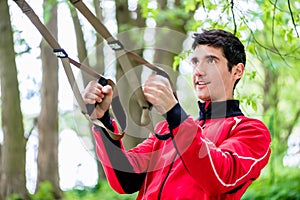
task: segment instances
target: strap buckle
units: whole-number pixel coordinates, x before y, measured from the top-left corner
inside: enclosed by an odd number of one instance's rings
[[[115,51],[124,49],[124,47],[122,43],[118,40],[116,40],[108,42],[108,44],[114,51],[115,49]]]
[[[53,52],[57,57],[62,58],[67,58],[68,56],[68,55],[64,49],[54,49]]]

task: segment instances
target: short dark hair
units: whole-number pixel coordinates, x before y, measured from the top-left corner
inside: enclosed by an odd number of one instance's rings
[[[239,63],[243,63],[245,67],[246,61],[246,56],[244,46],[241,42],[236,36],[229,32],[219,29],[214,29],[212,30],[205,30],[204,29],[202,33],[194,33],[193,37],[194,41],[192,45],[192,49],[195,50],[198,45],[206,45],[211,46],[217,48],[221,48],[223,52],[224,56],[227,59],[228,63],[227,66],[230,73],[233,67],[233,66],[238,64]],[[235,83],[234,88],[232,89],[234,89],[239,80],[239,78]]]

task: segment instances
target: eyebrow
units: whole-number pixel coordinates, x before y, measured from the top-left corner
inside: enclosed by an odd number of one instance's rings
[[[209,55],[205,56],[205,59],[215,59],[219,61],[220,59],[220,58],[214,55]]]
[[[219,61],[220,59],[220,58],[214,55],[207,55],[203,58],[208,59],[215,59]],[[197,57],[194,57],[189,60],[191,61],[199,61]]]

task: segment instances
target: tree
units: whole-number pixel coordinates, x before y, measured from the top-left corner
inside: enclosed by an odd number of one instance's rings
[[[161,33],[157,35],[156,41],[156,45],[154,59],[154,63],[158,63],[163,64],[167,66],[172,67],[174,62],[174,57],[182,52],[183,43],[186,38],[187,30],[185,29],[185,25],[193,16],[194,11],[186,12],[182,12],[184,6],[180,0],[174,1],[174,6],[168,6],[169,2],[166,0],[158,0],[158,8],[157,15],[153,17],[156,19],[158,27],[166,27],[172,31],[166,31]],[[181,37],[174,38],[172,32],[178,32]],[[171,38],[175,40],[174,41],[170,41]],[[172,77],[175,78],[177,77]]]
[[[299,71],[297,67],[299,63],[299,26],[300,22],[299,13],[299,0],[289,1],[268,1],[254,0],[242,1],[232,0],[228,1],[218,0],[213,1],[205,0],[175,0],[171,1],[161,0],[156,1],[157,8],[151,9],[148,4],[154,1],[138,1],[137,9],[133,11],[128,9],[128,1],[116,1],[116,17],[120,34],[131,31],[136,27],[145,27],[145,18],[155,19],[156,27],[167,27],[183,35],[188,34],[192,31],[201,31],[201,29],[221,28],[232,32],[243,39],[248,55],[245,78],[251,80],[250,87],[242,87],[242,96],[238,96],[244,105],[251,106],[266,123],[271,131],[273,139],[272,146],[272,157],[280,159],[285,152],[287,139],[295,127],[299,125],[300,108],[298,103],[299,83]],[[0,38],[1,72],[2,116],[3,129],[5,138],[2,150],[2,156],[0,166],[1,177],[0,189],[3,196],[14,192],[22,194],[26,194],[24,175],[25,163],[25,143],[23,133],[22,117],[19,105],[18,83],[13,55],[11,33],[9,26],[7,2],[2,0],[0,8],[2,19],[0,23],[1,31]],[[57,104],[53,99],[57,99],[56,88],[57,76],[50,77],[51,72],[45,70],[57,71],[56,62],[48,67],[44,66],[43,74],[48,76],[47,81],[52,81],[49,88],[43,83],[43,108],[39,120],[39,132],[43,130],[48,133],[42,136],[52,137],[46,140],[41,137],[41,148],[49,147],[56,149],[57,143]],[[172,52],[162,51],[165,49],[157,45],[155,49],[162,50],[154,55],[153,63],[158,63],[168,66],[172,66],[174,56],[181,51],[183,39],[179,40],[162,36],[161,40],[157,35],[156,44],[168,45]],[[56,151],[52,154],[43,156],[46,161],[38,160],[46,165],[40,169],[46,171],[47,167],[57,170]],[[139,36],[123,42],[138,43],[143,47],[143,39],[141,32],[130,36]],[[57,184],[57,171],[47,172],[54,180],[52,182]],[[55,15],[48,15],[46,22],[54,21]],[[49,56],[43,51],[42,57],[56,60],[56,58]],[[12,177],[20,177],[18,183],[13,183]],[[99,1],[94,0],[95,8],[100,8]],[[82,57],[79,53],[80,60],[87,58],[87,51]],[[139,48],[138,54],[143,55],[143,48]],[[81,41],[80,47],[84,47],[83,34]],[[15,148],[14,151],[19,153],[11,154],[11,148]],[[176,44],[176,47],[170,47],[168,43]],[[51,5],[48,11],[57,8]],[[117,80],[122,76],[119,70]],[[53,165],[45,164],[54,160]],[[104,67],[98,71],[103,74]],[[51,103],[44,100],[51,98]],[[51,29],[55,35],[57,30]],[[96,44],[102,44],[101,39]],[[136,142],[127,145],[134,146]],[[96,66],[105,66],[101,63]],[[54,141],[51,146],[49,141]],[[10,177],[11,181],[5,181]],[[137,16],[134,20],[132,16]],[[18,166],[13,165],[18,162]],[[100,63],[101,59],[96,62]]]
[[[96,34],[96,63],[94,67],[100,74],[104,74],[105,70],[104,60],[104,56],[103,43],[104,41],[102,37],[98,34]],[[104,20],[102,12],[103,12],[101,7],[100,4],[99,0],[93,0],[95,11],[95,13],[98,19],[100,19],[100,21],[102,21]]]
[[[43,182],[48,181],[52,184],[54,191],[53,191],[55,199],[61,198],[61,191],[59,185],[58,160],[58,63],[57,58],[53,55],[52,50],[47,43],[43,40],[41,43],[41,55],[43,71],[42,77],[41,100],[41,111],[37,121],[38,133],[39,137],[38,160],[38,186]],[[44,9],[46,25],[57,39],[57,6],[56,2],[52,2],[45,1],[44,4],[45,5]]]
[[[4,135],[4,140],[2,150],[2,154],[0,166],[0,199],[6,199],[11,194],[15,193],[20,195],[22,199],[28,199],[25,180],[25,149],[26,141],[24,135],[23,119],[20,106],[20,98],[18,86],[17,73],[14,48],[13,35],[10,18],[8,5],[7,1],[0,1],[0,15],[1,19],[0,24],[0,28],[1,32],[0,37],[0,52],[1,60],[0,58],[1,79],[2,121],[2,127]]]
[[[136,5],[130,5],[129,1],[122,1],[118,0],[116,3],[116,17],[118,28],[118,38],[124,45],[126,50],[132,51],[142,57],[146,48],[148,48],[144,38],[147,33],[149,36],[149,27],[146,26],[147,13],[148,1],[140,1],[136,2]],[[125,148],[128,149],[134,147],[148,136],[149,130],[137,123],[141,117],[141,108],[139,108],[138,104],[133,94],[134,92],[129,90],[130,86],[126,83],[126,79],[135,73],[140,82],[145,77],[141,77],[143,70],[140,63],[130,60],[133,67],[133,70],[124,75],[124,72],[119,64],[117,64],[117,80],[122,82],[117,82],[120,95],[122,97],[126,96],[126,99],[122,102],[128,102],[128,110],[127,115],[130,122],[123,140]],[[169,40],[163,40],[171,36],[166,33],[166,29],[162,31],[158,30],[158,31],[152,28],[152,32],[155,37],[155,41],[161,39],[165,42],[157,42],[158,45],[154,47],[155,54],[153,62],[150,57],[145,59],[155,64],[160,67],[164,67],[167,66],[167,72],[172,70],[169,66],[172,66],[174,56],[174,52],[172,52],[171,56],[166,57],[170,52],[166,53],[166,49],[164,45]],[[151,111],[151,122],[154,127],[156,122],[162,120],[161,116],[157,116],[155,112]],[[177,39],[173,46],[181,46],[181,40],[177,42]],[[154,50],[151,46],[149,49]],[[162,52],[162,56],[157,56],[161,54]],[[131,96],[128,95],[129,92]]]
[[[248,106],[252,106],[256,113],[268,126],[273,137],[272,154],[281,159],[285,151],[288,137],[291,133],[294,127],[299,123],[300,109],[296,101],[299,88],[294,86],[299,84],[298,78],[296,78],[299,73],[295,66],[299,66],[299,24],[300,20],[299,15],[299,1],[262,1],[258,0],[254,1],[223,1],[219,0],[215,1],[173,1],[170,5],[170,1],[159,0],[157,9],[153,10],[147,7],[148,1],[141,1],[147,17],[153,17],[156,21],[158,26],[167,26],[180,31],[180,27],[187,31],[201,31],[202,28],[206,29],[219,28],[230,31],[242,39],[245,45],[247,53],[249,54],[246,69],[245,78],[251,81],[251,85],[256,85],[255,90],[248,90],[243,87],[242,96],[237,97]],[[257,104],[262,104],[262,110],[257,110]],[[158,57],[168,57],[161,53],[157,53]],[[167,37],[159,42],[170,41]],[[171,4],[172,10],[168,9]],[[290,92],[292,89],[294,93]]]
[[[263,22],[263,26],[261,30],[250,30],[249,38],[252,44],[248,46],[251,53],[253,53],[260,62],[263,70],[262,76],[264,77],[264,81],[261,86],[264,89],[262,95],[263,99],[262,103],[263,107],[263,118],[269,127],[273,137],[273,154],[273,158],[277,157],[281,159],[287,146],[287,140],[293,129],[299,122],[298,118],[300,111],[298,104],[294,104],[297,98],[294,94],[299,93],[299,88],[294,86],[300,83],[297,77],[299,74],[297,67],[300,58],[297,50],[300,48],[298,28],[296,27],[298,18],[294,18],[297,16],[296,6],[295,2],[288,1],[284,2],[275,1],[273,2],[263,2],[257,1],[257,5],[265,12],[258,13],[256,17],[259,17]],[[290,93],[291,89],[295,92]]]
[[[70,5],[70,11],[72,16],[75,32],[76,33],[77,49],[78,56],[80,63],[82,63],[88,66],[90,66],[89,62],[88,51],[85,44],[84,34],[82,28],[79,17],[76,10],[73,6]],[[96,59],[96,63],[94,67],[100,74],[104,74],[104,61],[103,48],[102,44],[103,40],[99,35],[96,35],[97,40],[96,41],[96,51],[95,55]],[[98,0],[93,0],[94,4],[96,15],[99,19],[102,19],[102,11],[100,7],[99,2]],[[106,178],[102,167],[101,164],[97,158],[98,180],[104,179]],[[82,73],[81,72],[84,86],[86,86],[92,77],[91,78],[88,74]],[[91,131],[92,123],[89,124],[90,128],[90,133]],[[95,143],[93,139],[94,148],[95,150]]]
[[[125,97],[123,102],[128,102],[128,104],[124,105],[128,110],[127,115],[127,120],[129,125],[126,130],[127,134],[123,138],[125,148],[129,149],[135,146],[143,140],[148,131],[142,127],[134,123],[140,120],[141,113],[141,109],[139,106],[137,101],[133,98],[134,88],[129,89],[130,87],[127,78],[131,78],[127,75],[130,74],[136,76],[139,81],[141,81],[142,68],[137,66],[141,65],[133,60],[129,60],[134,68],[134,70],[124,75],[124,71],[122,70],[121,65],[117,62],[117,72],[116,76],[118,87],[118,91],[121,97]],[[136,15],[135,19],[132,18],[131,12],[128,8],[128,1],[116,0],[116,17],[118,29],[118,38],[124,45],[126,49],[130,51],[132,50],[138,55],[142,56],[144,48],[143,43],[143,29],[137,29],[145,27],[145,19],[141,15],[140,7],[138,6],[136,10],[134,11]]]

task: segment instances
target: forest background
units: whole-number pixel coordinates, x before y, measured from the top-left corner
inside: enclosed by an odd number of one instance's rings
[[[187,111],[197,118],[196,100],[191,84],[191,70],[188,63],[191,35],[204,29],[219,28],[230,31],[239,37],[245,45],[248,56],[245,75],[236,90],[235,97],[240,100],[242,109],[248,116],[262,119],[272,133],[272,155],[268,166],[264,169],[260,178],[248,190],[242,199],[300,199],[300,130],[299,126],[300,106],[299,102],[300,82],[299,57],[300,39],[300,1],[256,0],[141,0],[90,0],[85,2],[110,31],[124,43],[126,48],[165,68],[177,89],[179,100]],[[1,103],[0,178],[0,199],[134,199],[136,195],[119,195],[113,192],[107,184],[101,166],[94,154],[93,141],[90,131],[90,125],[80,112],[59,61],[34,27],[12,0],[0,0],[0,39]],[[68,1],[45,0],[44,2],[28,1],[59,42],[72,56],[118,83],[124,76],[114,54],[103,40]],[[95,162],[96,174],[86,169],[97,180],[88,186],[79,180],[70,188],[62,188],[62,161],[71,163],[72,154],[78,157],[88,157]],[[128,135],[123,139],[127,148],[133,147],[144,139],[146,130],[133,127],[132,132],[140,131],[141,135]],[[82,89],[91,78],[74,69],[77,81]],[[70,141],[71,136],[79,141],[79,149],[87,154],[80,154],[69,144],[62,141]],[[30,140],[35,140],[33,151],[35,162],[29,167]],[[141,82],[146,78],[149,70],[138,66]],[[69,151],[69,155],[62,160],[59,156],[62,151]],[[78,164],[72,168],[82,166]]]

